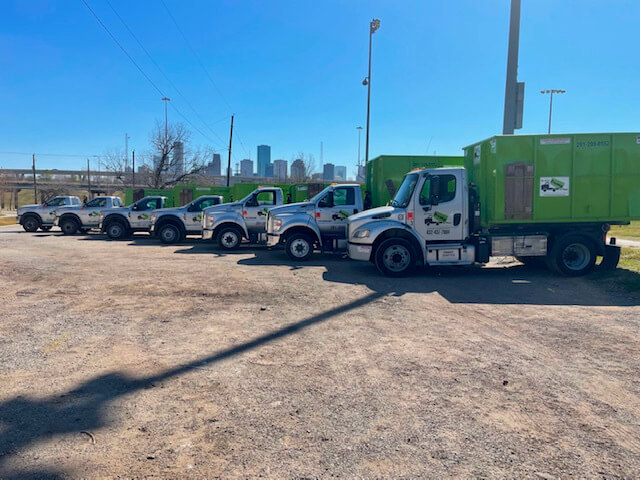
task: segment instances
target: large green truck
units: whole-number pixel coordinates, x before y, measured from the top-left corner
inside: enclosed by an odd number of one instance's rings
[[[408,173],[389,206],[376,208],[349,217],[348,237],[350,258],[373,261],[382,273],[393,276],[405,274],[418,265],[459,265],[488,262],[491,256],[515,256],[524,260],[535,258],[544,259],[550,268],[564,275],[583,275],[592,270],[598,256],[604,256],[604,265],[614,267],[621,253],[615,243],[606,245],[606,235],[611,224],[628,224],[631,220],[640,219],[640,133],[588,134],[495,136],[464,148],[465,167],[417,169]]]

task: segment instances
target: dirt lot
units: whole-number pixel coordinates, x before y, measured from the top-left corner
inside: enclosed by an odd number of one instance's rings
[[[57,232],[29,234],[12,227],[0,227],[0,478],[116,477],[121,478],[217,478],[252,477],[291,478],[417,478],[637,478],[640,465],[640,296],[613,289],[599,278],[564,279],[512,262],[477,268],[430,270],[408,279],[391,280],[380,277],[370,265],[317,255],[309,265],[288,263],[283,252],[261,250],[219,255],[210,246],[193,242],[167,247],[142,237],[122,242],[105,241],[98,235],[63,237]]]

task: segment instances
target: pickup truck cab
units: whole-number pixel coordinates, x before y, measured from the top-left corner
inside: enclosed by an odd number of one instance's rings
[[[389,206],[379,207],[350,216],[348,220],[348,252],[350,259],[373,262],[380,272],[388,276],[402,276],[408,274],[418,265],[434,266],[441,265],[466,265],[489,262],[490,257],[514,256],[526,263],[527,259],[542,259],[556,273],[569,276],[583,275],[592,270],[598,255],[605,257],[607,268],[615,268],[620,254],[618,246],[605,244],[606,224],[565,222],[503,225],[495,228],[486,228],[481,226],[481,207],[473,184],[469,184],[465,167],[420,169],[408,173]]]
[[[39,228],[44,231],[48,231],[53,227],[57,209],[61,207],[72,206],[77,206],[81,205],[80,199],[76,196],[56,196],[41,204],[28,205],[17,208],[17,223],[23,226],[24,230],[30,232],[35,232]]]
[[[316,248],[326,251],[346,249],[347,217],[363,210],[363,198],[360,185],[356,184],[334,184],[327,187],[307,202],[295,203],[272,209],[268,214],[267,224],[268,246],[283,244],[287,255],[293,260],[301,261],[308,259]]]
[[[275,187],[259,187],[240,201],[221,204],[207,208],[203,210],[202,221],[202,239],[216,242],[221,249],[230,250],[239,247],[243,239],[247,239],[251,243],[257,243],[264,240],[267,214],[271,209],[284,204],[282,189]]]
[[[151,214],[153,210],[164,208],[167,202],[167,197],[159,196],[147,196],[128,206],[124,207],[102,210],[100,213],[100,219],[99,229],[111,239],[123,239],[129,237],[132,233],[141,231],[148,232],[151,225]]]
[[[223,203],[223,197],[218,195],[211,196],[202,196],[183,206],[178,208],[169,208],[154,210],[151,215],[151,221],[150,234],[160,238],[162,243],[169,244],[175,243],[183,239],[187,235],[202,235],[202,211],[211,206]]]
[[[119,208],[123,206],[121,199],[116,196],[98,196],[89,201],[85,204],[58,208],[55,212],[54,226],[59,226],[64,235],[71,235],[81,231],[86,231],[93,228],[98,228],[100,221],[100,212],[107,209]]]

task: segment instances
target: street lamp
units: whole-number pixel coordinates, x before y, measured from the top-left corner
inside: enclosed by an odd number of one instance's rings
[[[357,166],[360,167],[360,162],[361,156],[360,158],[361,146],[361,130],[364,128],[361,126],[357,126],[356,128],[358,131],[358,149],[357,162]]]
[[[165,143],[168,137],[167,109],[167,105],[170,100],[171,99],[167,97],[163,97],[162,100],[163,101],[165,102]]]
[[[548,123],[548,134],[550,134],[551,129],[552,111],[553,95],[556,94],[564,94],[567,92],[564,90],[556,89],[553,89],[549,90],[541,90],[541,94],[550,94],[549,118]]]
[[[369,142],[370,120],[370,104],[371,82],[371,70],[372,48],[372,36],[380,27],[380,19],[373,19],[370,23],[369,48],[368,76],[363,80],[362,84],[368,88],[367,97],[367,110],[366,129],[365,152],[365,164],[368,163],[369,157]]]

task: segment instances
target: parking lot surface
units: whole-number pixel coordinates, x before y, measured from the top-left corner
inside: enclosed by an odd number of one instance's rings
[[[291,263],[282,251],[242,249],[228,255],[195,240],[167,247],[142,235],[127,241],[108,241],[96,234],[66,237],[55,231],[29,234],[13,226],[0,228],[0,478],[122,477],[127,478],[354,478],[568,478],[635,478],[640,469],[640,298],[587,278],[566,279],[507,260],[481,268],[448,268],[425,270],[408,279],[381,278],[372,265],[317,254],[306,264]]]

